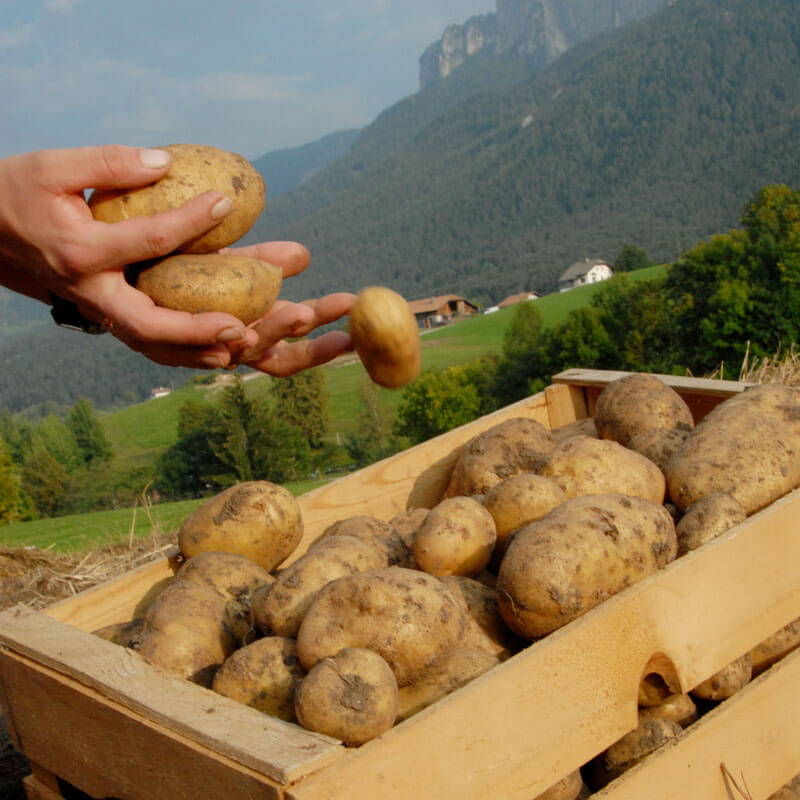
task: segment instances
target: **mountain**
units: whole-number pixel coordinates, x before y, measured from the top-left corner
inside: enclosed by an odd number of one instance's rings
[[[316,141],[298,147],[288,148],[272,151],[253,161],[253,165],[265,179],[268,195],[274,197],[289,191],[310,178],[322,169],[346,155],[359,133],[359,129],[351,129],[330,134]]]
[[[447,27],[441,39],[427,48],[420,59],[420,85],[423,90],[437,83],[449,75],[467,59],[480,52],[512,52],[526,56],[531,63],[543,68],[575,44],[598,34],[616,29],[653,13],[674,0],[497,0],[495,13],[472,17],[462,25],[451,25]]]
[[[360,134],[347,156],[290,193],[272,200],[248,236],[252,240],[296,238],[312,250],[312,267],[284,284],[283,296],[298,299],[378,282],[391,286],[411,299],[452,292],[486,304],[519,291],[551,291],[563,269],[585,256],[613,260],[625,242],[644,248],[653,259],[669,261],[699,240],[737,226],[743,205],[768,183],[800,184],[800,23],[794,0],[677,0],[654,15],[571,48],[543,71],[516,54],[477,54],[445,80],[390,108]],[[492,87],[465,80],[483,65],[508,77]],[[457,98],[448,103],[452,86],[459,87]]]

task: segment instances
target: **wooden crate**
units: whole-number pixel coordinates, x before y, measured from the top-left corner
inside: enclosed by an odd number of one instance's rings
[[[368,744],[356,749],[265,715],[151,667],[136,654],[88,633],[102,626],[132,618],[140,604],[175,573],[177,561],[169,557],[40,611],[0,615],[0,696],[14,740],[34,766],[27,787],[31,798],[60,797],[56,776],[94,797],[127,800],[175,799],[396,800],[530,800],[635,727],[640,676],[656,670],[677,690],[688,690],[800,615],[800,492],[794,492],[718,538],[616,596]],[[738,796],[723,771],[746,783],[754,798],[765,798],[800,771],[800,652],[790,656],[689,728],[682,736],[594,796],[606,800],[727,800]],[[434,504],[446,483],[456,447],[501,420],[523,415],[555,428],[590,415],[601,388],[622,373],[568,370],[543,392],[300,497],[307,534],[293,559],[331,522],[355,514],[372,514],[387,519],[408,506]],[[662,377],[686,399],[698,419],[722,399],[745,388],[739,383]]]

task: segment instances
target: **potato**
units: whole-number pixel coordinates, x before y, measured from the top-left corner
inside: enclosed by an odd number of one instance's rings
[[[466,626],[462,641],[464,647],[485,650],[497,659],[504,660],[521,649],[522,645],[518,638],[511,633],[500,612],[496,589],[469,577],[455,576],[448,576],[441,579],[463,605],[466,613]]]
[[[359,648],[345,648],[318,662],[298,685],[295,697],[296,716],[301,725],[308,729],[334,737],[351,746],[358,746],[382,734],[394,725],[398,708],[398,688],[393,672],[381,656],[370,650]]]
[[[272,584],[274,580],[272,575],[243,555],[218,551],[211,551],[198,554],[185,562],[177,572],[176,579],[199,582],[209,586],[226,598],[228,602],[228,620],[238,644],[245,644],[253,638],[256,629],[253,610],[253,597],[256,590],[263,586]]]
[[[640,709],[640,719],[657,718],[668,720],[676,723],[684,728],[690,725],[698,719],[698,708],[689,694],[670,694],[657,705]]]
[[[720,701],[731,697],[749,683],[752,677],[752,658],[749,652],[737,659],[692,689],[690,693],[693,697],[705,700]]]
[[[426,508],[415,508],[408,509],[396,515],[389,520],[390,527],[399,535],[410,551],[413,546],[414,540],[419,527],[427,515],[429,510]]]
[[[750,652],[754,677],[760,674],[794,650],[800,646],[800,617],[773,634],[753,648]]]
[[[398,709],[397,720],[402,721],[417,713],[500,663],[498,659],[484,649],[478,649],[467,647],[457,647],[447,660],[433,670],[428,672],[412,685],[400,687],[398,693]]]
[[[274,636],[269,636],[257,640],[237,650],[226,659],[214,676],[211,688],[218,693],[263,712],[287,721],[295,721],[294,703],[296,687],[305,674],[297,658],[295,642],[291,639]]]
[[[800,485],[800,389],[773,385],[764,385],[751,388],[721,403],[699,422],[683,446],[667,464],[667,480],[670,497],[679,508],[684,510],[707,495],[716,492],[728,492],[741,504],[748,516]]]
[[[689,430],[675,429],[653,428],[638,434],[629,440],[627,447],[632,450],[644,456],[654,463],[664,472],[670,459],[683,445],[689,436]]]
[[[503,617],[513,632],[527,639],[539,638],[564,625],[628,586],[657,571],[676,557],[677,541],[672,518],[664,507],[639,497],[606,494],[582,496],[568,500],[546,516],[523,527],[513,539],[500,565],[497,583],[498,600]]]
[[[233,209],[214,228],[179,247],[180,252],[193,253],[211,253],[231,245],[247,233],[264,208],[265,188],[263,178],[248,161],[239,155],[208,146],[187,144],[172,144],[163,148],[170,153],[172,160],[168,173],[161,179],[145,187],[126,189],[103,189],[94,191],[88,201],[94,219],[112,224],[132,217],[147,216],[178,207],[197,195],[209,191],[217,191],[226,195],[233,203]]]
[[[484,495],[500,481],[522,472],[538,472],[556,446],[552,433],[540,423],[526,418],[514,418],[498,424],[475,436],[459,450],[443,497]]]
[[[387,554],[367,541],[343,534],[332,538],[318,540],[307,552],[278,574],[273,587],[264,600],[260,611],[268,628],[278,636],[296,636],[303,618],[319,591],[332,580],[343,576],[388,566]]]
[[[141,635],[134,648],[148,661],[184,679],[209,687],[216,671],[237,646],[237,640],[230,623],[228,599],[204,583],[186,580],[174,579],[151,603],[145,616]]]
[[[657,706],[664,702],[673,693],[660,674],[656,673],[649,673],[640,679],[638,694],[638,704],[640,708]]]
[[[101,638],[124,647],[135,649],[141,639],[142,633],[144,629],[144,618],[139,617],[132,620],[105,626],[92,632],[95,635]]]
[[[459,575],[474,577],[481,573],[488,564],[494,549],[496,537],[495,523],[490,513],[477,501],[469,497],[452,497],[442,501],[429,512],[418,531],[412,549],[414,560],[419,569],[436,576]]]
[[[421,365],[421,347],[419,329],[415,318],[404,298],[389,288],[371,285],[359,293],[350,311],[350,322],[349,326],[354,348],[371,379],[376,383],[387,388],[396,388],[406,385],[418,376]]]
[[[707,542],[745,520],[747,516],[745,510],[737,500],[725,492],[715,492],[702,498],[688,508],[676,525],[676,531],[678,538],[678,554],[683,555]]]
[[[586,417],[574,421],[565,425],[552,429],[552,435],[558,445],[570,438],[577,435],[589,436],[593,438],[599,438],[599,437],[593,417]]]
[[[202,552],[219,551],[240,553],[269,572],[287,558],[295,549],[302,538],[303,526],[300,510],[296,500],[286,488],[264,481],[252,481],[234,485],[207,501],[185,519],[178,533],[178,543],[183,556],[190,558]]]
[[[581,436],[569,439],[551,453],[540,474],[556,482],[569,498],[585,495],[616,493],[644,498],[659,505],[664,501],[666,486],[664,474],[652,461],[614,441]]]
[[[320,543],[334,536],[345,535],[359,539],[367,543],[372,547],[379,550],[385,561],[381,566],[411,566],[411,555],[409,549],[398,532],[388,523],[373,516],[367,515],[355,515],[337,521],[328,526],[311,547],[315,547]]]
[[[766,800],[800,800],[800,773],[788,783],[776,792],[770,795]]]
[[[207,254],[176,254],[140,265],[132,282],[138,290],[149,296],[158,306],[195,314],[207,312],[228,312],[248,325],[263,317],[272,307],[278,297],[282,283],[283,273],[281,269],[257,258],[229,253]]]
[[[639,725],[612,745],[588,764],[585,771],[587,782],[592,790],[596,791],[603,787],[661,747],[679,736],[682,729],[678,724],[667,720],[649,717],[640,718]]]
[[[401,567],[390,567],[343,577],[330,582],[318,593],[304,617],[297,634],[298,656],[305,669],[309,670],[319,661],[346,647],[362,647],[373,650],[387,660],[400,686],[415,682],[428,670],[446,659],[460,642],[466,623],[463,607],[448,588],[438,579],[423,572]]]
[[[603,390],[597,399],[594,418],[596,428],[601,438],[612,440],[626,446],[632,438],[645,431],[656,428],[669,428],[689,430],[694,427],[693,416],[685,401],[676,391],[654,375],[642,373],[634,373],[611,382]]]
[[[523,472],[505,479],[493,486],[484,497],[483,504],[494,519],[496,530],[496,542],[492,563],[496,568],[507,548],[510,533],[526,524],[544,516],[567,499],[566,493],[554,480],[534,473]]]
[[[534,800],[577,800],[583,796],[589,796],[582,793],[587,791],[581,775],[580,770],[575,770],[563,778],[543,793],[537,796]]]

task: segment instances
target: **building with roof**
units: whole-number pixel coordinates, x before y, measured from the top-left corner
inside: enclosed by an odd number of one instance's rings
[[[541,295],[539,293],[531,291],[532,292],[526,292],[514,294],[507,297],[499,303],[497,305],[498,308],[503,308],[514,305],[525,301],[538,299]]]
[[[446,324],[456,317],[461,316],[468,316],[478,312],[478,308],[467,300],[455,294],[436,296],[409,302],[409,306],[417,321],[418,325],[422,330]]]
[[[558,279],[558,287],[560,293],[581,286],[607,280],[613,276],[613,270],[609,263],[602,259],[586,259],[576,262],[565,271]]]

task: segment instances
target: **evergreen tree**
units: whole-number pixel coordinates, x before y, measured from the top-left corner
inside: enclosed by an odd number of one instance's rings
[[[19,470],[12,460],[4,439],[0,438],[0,526],[10,524],[25,519],[29,516],[29,509],[28,502],[23,489]]]
[[[26,460],[22,473],[22,487],[34,505],[39,515],[46,517],[54,517],[65,510],[68,500],[69,477],[63,465],[42,446],[37,446]]]
[[[323,370],[315,368],[273,381],[270,391],[275,401],[275,412],[280,418],[302,430],[312,448],[321,447],[329,427],[328,406],[328,393]]]
[[[614,269],[616,273],[624,272],[628,272],[648,267],[650,264],[646,251],[631,244],[624,244],[621,249],[614,264]]]
[[[112,448],[95,413],[91,402],[85,398],[81,398],[73,407],[69,414],[67,424],[73,435],[83,457],[84,463],[90,466],[109,461],[112,456]]]
[[[362,466],[373,463],[389,455],[397,450],[397,444],[392,435],[391,413],[381,403],[377,385],[367,378],[363,378],[359,386],[360,411],[357,418],[355,430],[345,437],[345,447],[349,455],[357,465]]]

